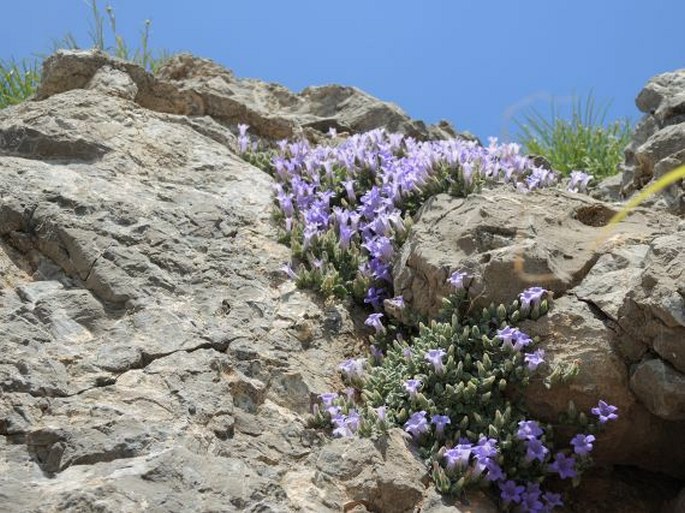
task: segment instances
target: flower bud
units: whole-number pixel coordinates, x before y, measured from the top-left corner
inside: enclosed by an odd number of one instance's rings
[[[506,309],[504,305],[500,304],[497,309],[497,318],[499,321],[503,321],[507,318],[507,313]]]

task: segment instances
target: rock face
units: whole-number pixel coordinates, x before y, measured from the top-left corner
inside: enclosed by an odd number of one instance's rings
[[[685,225],[678,217],[646,209],[637,209],[620,225],[608,231],[605,225],[619,207],[580,195],[550,190],[525,194],[496,188],[462,200],[439,194],[424,206],[395,267],[395,288],[418,312],[433,316],[439,311],[441,298],[451,293],[447,278],[454,270],[466,270],[476,278],[471,289],[477,304],[509,303],[524,289],[538,284],[554,292],[554,309],[538,322],[524,322],[523,330],[539,337],[551,363],[580,364],[580,375],[568,385],[547,390],[538,382],[528,389],[527,403],[532,413],[553,423],[572,398],[579,410],[588,411],[601,398],[619,406],[623,419],[609,428],[598,445],[597,459],[606,463],[630,464],[684,478],[685,445],[672,443],[685,433],[683,388],[685,336]]]
[[[135,66],[95,53],[63,53],[48,59],[39,98],[0,112],[0,511],[53,512],[339,511],[356,500],[371,511],[414,511],[425,497],[424,469],[397,431],[386,439],[326,442],[327,436],[306,424],[314,395],[335,388],[336,365],[359,346],[351,311],[340,305],[319,305],[315,296],[296,290],[279,269],[289,258],[289,249],[277,243],[270,217],[272,179],[240,159],[230,148],[232,139],[222,121],[262,122],[266,135],[282,137],[302,128],[298,117],[269,119],[270,106],[235,106],[241,82],[207,61],[178,58],[157,79]],[[376,102],[382,120],[395,119],[399,128],[416,126],[396,110],[354,90],[342,90],[330,100],[314,89],[299,97],[281,89],[258,86],[265,96],[306,111],[304,97],[312,96],[311,111],[344,102],[361,110],[341,108],[339,128],[352,129],[370,122],[359,102]]]
[[[633,139],[626,149],[622,185],[623,194],[628,195],[654,181],[673,169],[685,163],[685,68],[677,71],[661,74],[651,79],[636,99],[636,105],[645,115],[637,125]],[[685,215],[685,186],[682,181],[668,188],[662,195],[663,201],[670,210],[680,215]]]
[[[399,109],[353,88],[326,85],[295,94],[280,86],[241,79],[210,61],[177,55],[154,77],[135,65],[95,52],[61,52],[46,60],[41,87],[34,100],[0,112],[0,511],[53,512],[361,512],[492,513],[496,507],[486,496],[474,494],[469,505],[439,497],[427,481],[426,469],[397,428],[382,438],[332,440],[306,423],[315,394],[340,388],[335,370],[341,360],[360,351],[359,312],[346,305],[321,303],[316,296],[296,289],[280,270],[290,251],[278,243],[270,217],[272,178],[239,158],[231,130],[236,123],[250,123],[252,133],[271,140],[300,135],[317,141],[330,128],[351,132],[381,127],[422,138],[457,136],[447,123],[432,128],[411,119]],[[584,410],[603,397],[621,407],[621,418],[598,444],[600,462],[632,464],[682,477],[685,459],[682,382],[684,373],[683,244],[685,225],[675,217],[639,209],[608,239],[597,239],[616,207],[586,197],[548,191],[527,196],[496,190],[462,201],[439,195],[426,205],[397,266],[396,288],[416,310],[434,314],[450,270],[464,267],[481,278],[476,291],[484,302],[510,300],[532,280],[552,288],[557,298],[550,316],[525,328],[541,336],[549,355],[558,362],[581,361],[579,380],[550,392],[534,383],[527,401],[535,415],[552,417],[572,396]],[[638,503],[621,491],[612,505],[622,512]],[[567,511],[591,512],[583,501]]]
[[[453,137],[458,135],[446,121],[432,127],[411,119],[396,105],[381,101],[355,88],[333,85],[307,88],[297,95],[281,85],[267,83],[257,80],[236,78],[232,72],[210,61],[185,54],[174,56],[152,76],[135,64],[112,59],[104,53],[71,51],[61,51],[47,59],[44,65],[45,73],[37,97],[41,99],[57,93],[79,88],[104,89],[112,94],[135,100],[142,107],[160,112],[189,116],[208,116],[219,121],[232,124],[245,123],[250,125],[252,133],[273,140],[305,135],[315,140],[331,128],[343,132],[359,132],[381,127],[423,139]]]

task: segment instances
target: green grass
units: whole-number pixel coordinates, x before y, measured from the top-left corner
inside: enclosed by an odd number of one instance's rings
[[[531,109],[529,113],[523,116],[523,120],[515,121],[519,131],[518,139],[528,153],[543,156],[550,162],[553,168],[567,175],[573,170],[581,170],[591,173],[597,178],[603,178],[618,173],[618,166],[623,160],[623,150],[630,141],[632,130],[629,120],[621,120],[606,124],[605,119],[609,104],[597,105],[592,94],[588,94],[586,101],[574,97],[571,107],[570,119],[561,117],[554,102],[550,105],[550,116],[545,116],[535,109]]]
[[[137,46],[132,47],[117,30],[117,22],[113,7],[109,4],[105,6],[105,16],[99,6],[97,0],[90,0],[90,30],[89,35],[91,47],[106,52],[111,55],[140,65],[149,71],[155,72],[171,55],[166,51],[156,52],[152,51],[149,45],[150,36],[151,20],[145,20]],[[69,33],[53,45],[55,50],[62,48],[73,49],[80,49],[81,47],[73,35]]]
[[[118,30],[114,9],[109,4],[105,8],[105,16],[100,8],[97,0],[90,0],[89,4],[90,10],[90,47],[104,51],[113,56],[136,63],[148,70],[154,72],[169,58],[170,54],[166,51],[156,52],[151,49],[149,44],[151,21],[145,20],[137,45],[132,45],[124,39]],[[40,74],[39,69],[41,59],[35,58],[31,60],[17,61],[13,59],[6,61],[0,60],[0,109],[22,102],[34,93],[39,84]],[[78,49],[83,48],[71,33],[67,34],[53,44],[53,51],[60,49]]]
[[[35,61],[31,62],[25,61],[18,62],[14,60],[6,61],[0,61],[0,109],[12,105],[17,104],[23,101],[34,93],[39,82],[40,74],[37,68],[39,64]]]

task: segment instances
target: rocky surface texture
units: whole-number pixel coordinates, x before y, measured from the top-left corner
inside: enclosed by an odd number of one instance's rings
[[[38,100],[75,88],[89,88],[132,99],[140,106],[154,111],[195,117],[208,116],[223,123],[233,124],[244,123],[250,125],[252,133],[272,140],[302,136],[315,140],[332,128],[342,132],[359,132],[381,127],[422,139],[455,137],[457,133],[445,120],[433,126],[411,119],[396,105],[381,101],[353,87],[334,85],[307,88],[297,94],[280,85],[257,80],[236,78],[232,72],[210,61],[185,54],[174,56],[153,77],[135,64],[111,60],[105,53],[60,52],[47,60],[44,67],[46,73],[37,95]]]
[[[477,278],[472,292],[480,304],[510,302],[525,288],[539,284],[554,292],[554,309],[539,321],[524,324],[524,331],[541,337],[543,347],[553,363],[580,363],[580,375],[568,385],[547,390],[539,383],[528,389],[528,405],[532,413],[553,422],[572,398],[580,410],[586,411],[602,397],[619,406],[623,422],[615,423],[603,436],[596,455],[603,462],[628,464],[685,478],[685,444],[673,444],[685,431],[685,395],[683,367],[685,348],[685,262],[680,256],[685,250],[685,222],[676,216],[640,208],[614,229],[607,230],[605,226],[617,208],[582,195],[549,190],[523,195],[498,188],[460,201],[445,195],[436,196],[425,205],[397,264],[395,292],[403,295],[419,312],[433,316],[439,311],[441,298],[450,294],[447,279],[451,271],[464,269]]]
[[[239,158],[229,129],[246,122],[255,134],[271,140],[300,135],[316,140],[331,127],[351,133],[380,126],[420,137],[455,136],[448,124],[427,127],[396,108],[353,88],[326,86],[293,93],[280,86],[238,78],[210,61],[178,55],[154,77],[137,66],[94,52],[63,52],[46,61],[42,85],[35,99],[0,112],[0,512],[328,512],[494,513],[492,501],[474,493],[467,504],[438,497],[401,429],[381,439],[335,439],[306,425],[315,394],[340,388],[334,368],[346,357],[359,354],[365,342],[358,311],[338,303],[322,304],[316,296],[296,289],[280,270],[290,251],[278,243],[270,217],[272,178]],[[541,417],[552,417],[572,397],[584,409],[603,397],[620,407],[623,420],[612,425],[597,445],[599,460],[685,477],[685,414],[683,393],[685,318],[684,222],[677,217],[640,209],[606,237],[603,229],[616,207],[584,196],[548,191],[524,196],[497,189],[463,201],[439,195],[426,205],[397,265],[396,290],[422,313],[435,312],[449,271],[464,267],[480,277],[480,302],[507,301],[533,282],[551,288],[557,297],[550,316],[525,328],[540,336],[553,361],[580,361],[581,375],[569,385],[548,391],[537,384],[529,392],[529,408]],[[566,511],[658,511],[666,502],[678,512],[677,481],[600,471],[581,485],[581,493]]]
[[[644,115],[637,126],[632,141],[625,151],[626,160],[623,167],[622,190],[623,195],[629,195],[658,179],[673,169],[685,163],[685,68],[677,71],[661,74],[651,79],[637,97],[636,105]],[[670,210],[681,215],[685,215],[685,181],[678,184],[674,184],[660,195],[661,202]]]
[[[305,425],[313,396],[334,389],[337,363],[360,350],[353,312],[342,305],[320,305],[314,295],[298,291],[279,269],[289,258],[289,249],[277,243],[271,219],[271,178],[235,156],[225,121],[282,125],[267,116],[270,106],[242,105],[230,99],[245,82],[232,80],[230,73],[200,59],[178,58],[161,72],[170,81],[154,78],[138,67],[95,53],[64,53],[48,60],[38,100],[0,111],[0,464],[0,511],[24,512],[339,511],[344,507],[367,511],[412,511],[431,496],[422,463],[408,449],[401,430],[377,444],[369,440],[339,440],[327,445],[324,433]],[[340,128],[366,128],[372,117],[409,129],[416,125],[394,108],[349,89],[350,110],[339,107]],[[260,96],[306,105],[305,100],[278,87],[255,84],[255,97]],[[293,118],[270,136],[290,136],[301,120]],[[308,102],[312,111],[341,97]],[[366,113],[354,114],[362,101]]]

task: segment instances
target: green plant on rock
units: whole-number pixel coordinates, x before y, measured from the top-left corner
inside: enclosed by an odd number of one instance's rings
[[[9,60],[11,61],[0,61],[0,109],[4,108],[8,106],[20,103],[33,94],[38,86],[40,76],[37,66],[37,62],[21,61]]]
[[[417,336],[404,340],[398,338],[380,343],[391,332],[380,321],[382,314],[372,314],[366,322],[377,329],[373,347],[388,346],[385,353],[373,349],[370,359],[349,359],[339,367],[350,388],[345,396],[332,393],[320,395],[321,404],[315,411],[314,424],[332,426],[334,436],[378,436],[393,426],[401,426],[413,439],[431,471],[432,478],[439,492],[460,495],[468,487],[491,487],[504,511],[547,513],[562,504],[561,495],[553,491],[558,483],[549,488],[548,482],[569,479],[577,484],[583,471],[593,464],[590,454],[601,425],[616,418],[616,408],[601,401],[592,411],[593,417],[577,411],[573,403],[556,423],[574,431],[575,435],[563,437],[555,433],[551,425],[530,419],[524,405],[523,392],[533,374],[546,367],[544,351],[535,348],[537,342],[514,326],[524,320],[534,320],[546,314],[549,308],[545,289],[530,287],[508,306],[494,304],[475,313],[468,293],[469,277],[464,273],[454,273],[450,279],[457,291],[443,303],[445,307],[438,319],[420,327]],[[573,367],[548,369],[556,382],[571,379],[578,370]]]
[[[137,63],[150,71],[155,72],[169,57],[169,53],[165,51],[157,52],[152,51],[149,44],[151,21],[146,19],[138,46],[132,47],[118,31],[116,19],[113,8],[108,4],[105,9],[108,22],[107,25],[96,0],[91,0],[89,5],[91,10],[91,30],[89,34],[91,41],[91,47],[104,51],[116,57]],[[40,82],[39,63],[38,59],[18,61],[12,60],[6,61],[0,61],[0,109],[22,102],[34,94]],[[69,33],[54,43],[54,50],[63,49],[77,49],[82,48],[73,35]],[[110,29],[113,40],[112,46],[107,42],[106,27]]]
[[[609,104],[597,106],[591,93],[584,102],[578,98],[573,99],[569,119],[562,118],[554,102],[550,105],[550,116],[545,116],[534,108],[520,120],[516,121],[519,131],[519,139],[528,153],[545,157],[556,170],[568,175],[571,171],[580,170],[587,172],[599,179],[619,173],[618,165],[623,161],[623,151],[630,141],[632,134],[631,124],[626,120],[615,121],[609,124],[605,123],[606,114]]]
[[[118,58],[136,63],[150,71],[155,72],[170,56],[167,51],[155,52],[150,48],[149,42],[150,36],[151,20],[145,20],[138,44],[134,47],[119,33],[117,26],[117,21],[113,7],[109,3],[105,7],[107,22],[96,0],[90,0],[91,17],[89,33],[91,48],[98,49]],[[81,48],[73,34],[69,33],[54,43],[54,50],[62,48],[71,49],[77,49]],[[107,30],[108,28],[112,42],[108,42]]]

